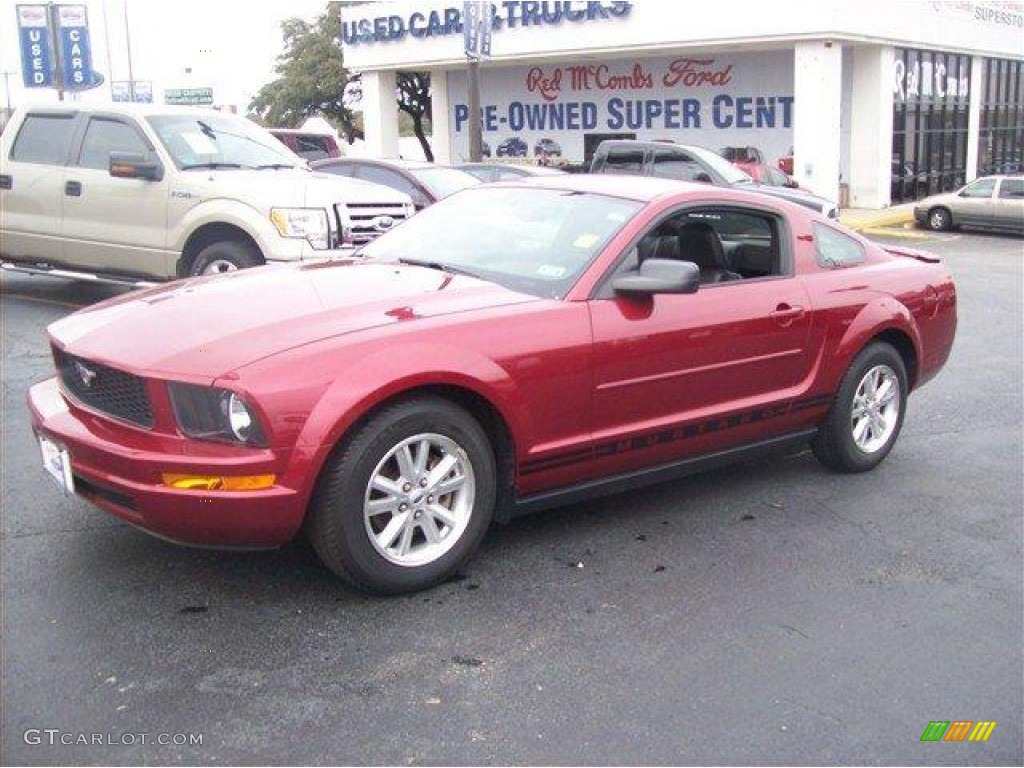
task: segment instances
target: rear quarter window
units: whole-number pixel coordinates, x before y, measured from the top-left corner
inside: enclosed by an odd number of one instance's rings
[[[1002,199],[1009,199],[1020,200],[1024,199],[1024,179],[1004,179],[1000,187],[999,196]]]
[[[826,268],[831,268],[851,266],[863,263],[866,259],[866,251],[861,243],[839,231],[815,222],[813,226],[816,252],[819,265]]]
[[[26,116],[20,128],[11,151],[11,159],[15,161],[55,165],[63,165],[66,161],[74,124],[73,115],[35,115],[31,114]]]

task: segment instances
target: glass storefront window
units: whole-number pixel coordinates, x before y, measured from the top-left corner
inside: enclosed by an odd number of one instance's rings
[[[894,64],[894,89],[891,192],[892,202],[905,202],[959,187],[965,180],[971,57],[965,55],[912,49],[896,49]]]
[[[978,151],[978,174],[1017,173],[1024,171],[1024,82],[1024,62],[994,59],[986,59],[983,64],[980,136]]]

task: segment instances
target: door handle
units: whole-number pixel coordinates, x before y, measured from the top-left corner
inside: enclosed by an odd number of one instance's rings
[[[69,196],[81,196],[82,192],[82,184],[78,181],[67,181],[65,185],[65,194]]]
[[[0,189],[8,190],[12,189],[13,185],[13,179],[11,175],[5,174],[0,174]]]
[[[802,317],[805,313],[804,307],[797,305],[790,305],[787,303],[780,303],[770,315],[780,326],[786,327]]]

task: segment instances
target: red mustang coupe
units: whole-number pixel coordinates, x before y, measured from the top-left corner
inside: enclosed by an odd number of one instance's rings
[[[937,374],[950,352],[956,325],[956,293],[948,270],[928,253],[876,246],[806,208],[755,193],[651,178],[565,175],[470,188],[437,203],[343,261],[250,269],[132,293],[73,314],[49,327],[57,377],[33,386],[28,399],[45,466],[63,488],[155,535],[183,543],[232,547],[278,547],[304,530],[327,566],[353,586],[385,594],[421,589],[445,579],[471,556],[492,521],[602,493],[621,491],[755,454],[809,443],[823,464],[842,472],[868,471],[886,457],[899,434],[909,394]]]

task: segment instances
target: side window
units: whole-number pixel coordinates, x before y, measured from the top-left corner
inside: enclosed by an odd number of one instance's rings
[[[11,159],[17,161],[56,165],[61,165],[65,163],[74,121],[71,115],[28,115],[24,121],[15,140],[11,153]]]
[[[365,180],[381,184],[411,195],[415,194],[421,194],[413,184],[400,174],[392,170],[372,165],[359,166],[357,176]]]
[[[987,198],[991,197],[995,188],[996,179],[979,179],[966,187],[961,191],[960,196],[968,198]]]
[[[607,154],[603,170],[604,173],[613,174],[643,175],[643,160],[644,150],[640,148],[612,148]]]
[[[599,289],[598,296],[605,299],[615,294],[612,285],[615,276],[635,271],[645,260],[654,258],[693,262],[698,267],[701,286],[737,283],[749,280],[784,276],[788,274],[789,255],[784,246],[779,216],[756,210],[730,207],[688,209],[674,213],[658,221],[641,236],[634,247],[624,254],[611,278]]]
[[[95,117],[90,119],[84,138],[78,162],[79,167],[108,170],[110,151],[136,152],[145,156],[150,156],[150,149],[132,126],[122,121],[99,117]]]
[[[866,253],[864,247],[854,239],[830,227],[814,223],[814,239],[818,263],[823,267],[842,267],[855,265],[864,262],[866,258]]]
[[[663,150],[659,149],[654,152],[652,168],[652,175],[663,178],[668,178],[689,181],[709,182],[712,180],[702,165],[689,155],[677,150]]]
[[[1024,179],[1003,179],[999,193],[999,198],[1004,199],[1015,199],[1017,200],[1024,199]]]

